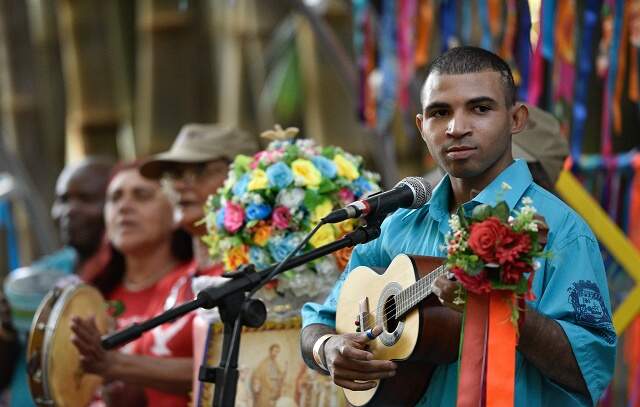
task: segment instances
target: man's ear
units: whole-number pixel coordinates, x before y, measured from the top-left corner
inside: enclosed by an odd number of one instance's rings
[[[512,108],[511,113],[512,120],[511,133],[516,134],[522,131],[526,128],[529,114],[527,106],[524,103],[516,102],[515,106]]]
[[[422,126],[423,118],[423,114],[420,113],[416,115],[416,117],[415,122],[417,127],[420,132],[421,134],[422,132]]]

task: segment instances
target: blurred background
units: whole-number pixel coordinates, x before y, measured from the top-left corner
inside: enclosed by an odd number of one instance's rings
[[[616,378],[603,406],[638,402],[640,385],[640,327],[633,320],[640,307],[640,293],[635,286],[640,277],[640,248],[639,107],[640,0],[605,0],[375,0],[0,0],[0,276],[60,247],[49,214],[57,175],[65,164],[89,155],[104,155],[119,159],[142,157],[168,148],[182,125],[191,122],[217,122],[241,127],[255,135],[276,125],[299,127],[303,136],[365,156],[369,167],[381,173],[386,188],[405,175],[420,175],[435,167],[414,125],[423,71],[432,57],[455,45],[478,45],[498,53],[511,64],[519,89],[519,98],[551,112],[560,121],[562,134],[569,142],[571,153],[557,191],[589,221],[601,241],[608,272],[616,329],[623,335]],[[587,193],[580,203],[569,200],[579,190]],[[613,250],[612,235],[624,241]]]

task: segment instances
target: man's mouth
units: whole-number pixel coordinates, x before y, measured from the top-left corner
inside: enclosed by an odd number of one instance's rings
[[[460,160],[468,158],[475,153],[476,149],[475,147],[467,146],[451,146],[446,150],[446,154],[449,159],[454,160]]]

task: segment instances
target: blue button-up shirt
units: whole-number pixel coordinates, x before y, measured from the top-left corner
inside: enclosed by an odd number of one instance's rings
[[[527,304],[539,313],[557,321],[563,329],[569,341],[590,393],[590,398],[566,390],[548,379],[518,352],[516,362],[515,405],[530,407],[560,405],[595,405],[612,377],[617,339],[612,323],[606,277],[598,243],[589,227],[580,216],[554,195],[535,184],[525,162],[517,159],[474,198],[463,205],[467,214],[478,204],[494,204],[499,200],[505,200],[512,212],[520,208],[522,198],[529,196],[533,201],[533,205],[544,218],[550,229],[546,249],[553,254],[549,259],[540,259],[541,266],[536,272],[532,287],[536,298]],[[446,176],[437,186],[429,203],[418,209],[396,211],[383,222],[381,236],[376,240],[356,247],[344,272],[323,304],[308,303],[302,308],[303,326],[317,323],[335,327],[335,311],[343,281],[351,270],[359,266],[386,268],[395,256],[401,253],[445,257],[444,236],[449,230],[449,200],[452,194],[450,180]],[[419,405],[424,406],[455,406],[457,387],[457,375],[458,363],[438,366]],[[508,183],[511,189],[503,190],[502,183]]]

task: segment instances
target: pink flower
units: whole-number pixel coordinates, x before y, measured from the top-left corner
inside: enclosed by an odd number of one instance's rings
[[[252,160],[248,167],[254,170],[258,168],[258,164],[260,164],[260,160],[266,156],[268,152],[264,151],[259,151],[253,155],[253,162]]]
[[[241,205],[229,202],[225,209],[224,215],[224,219],[223,223],[225,228],[228,232],[233,233],[237,232],[242,226],[244,222],[244,211]]]
[[[279,206],[274,209],[272,216],[273,226],[278,229],[285,229],[288,227],[291,217],[291,215],[288,208],[284,206]]]
[[[345,188],[340,189],[339,193],[338,191],[338,196],[341,202],[345,204],[352,203],[355,199],[355,197],[353,193],[350,189],[345,187]]]

